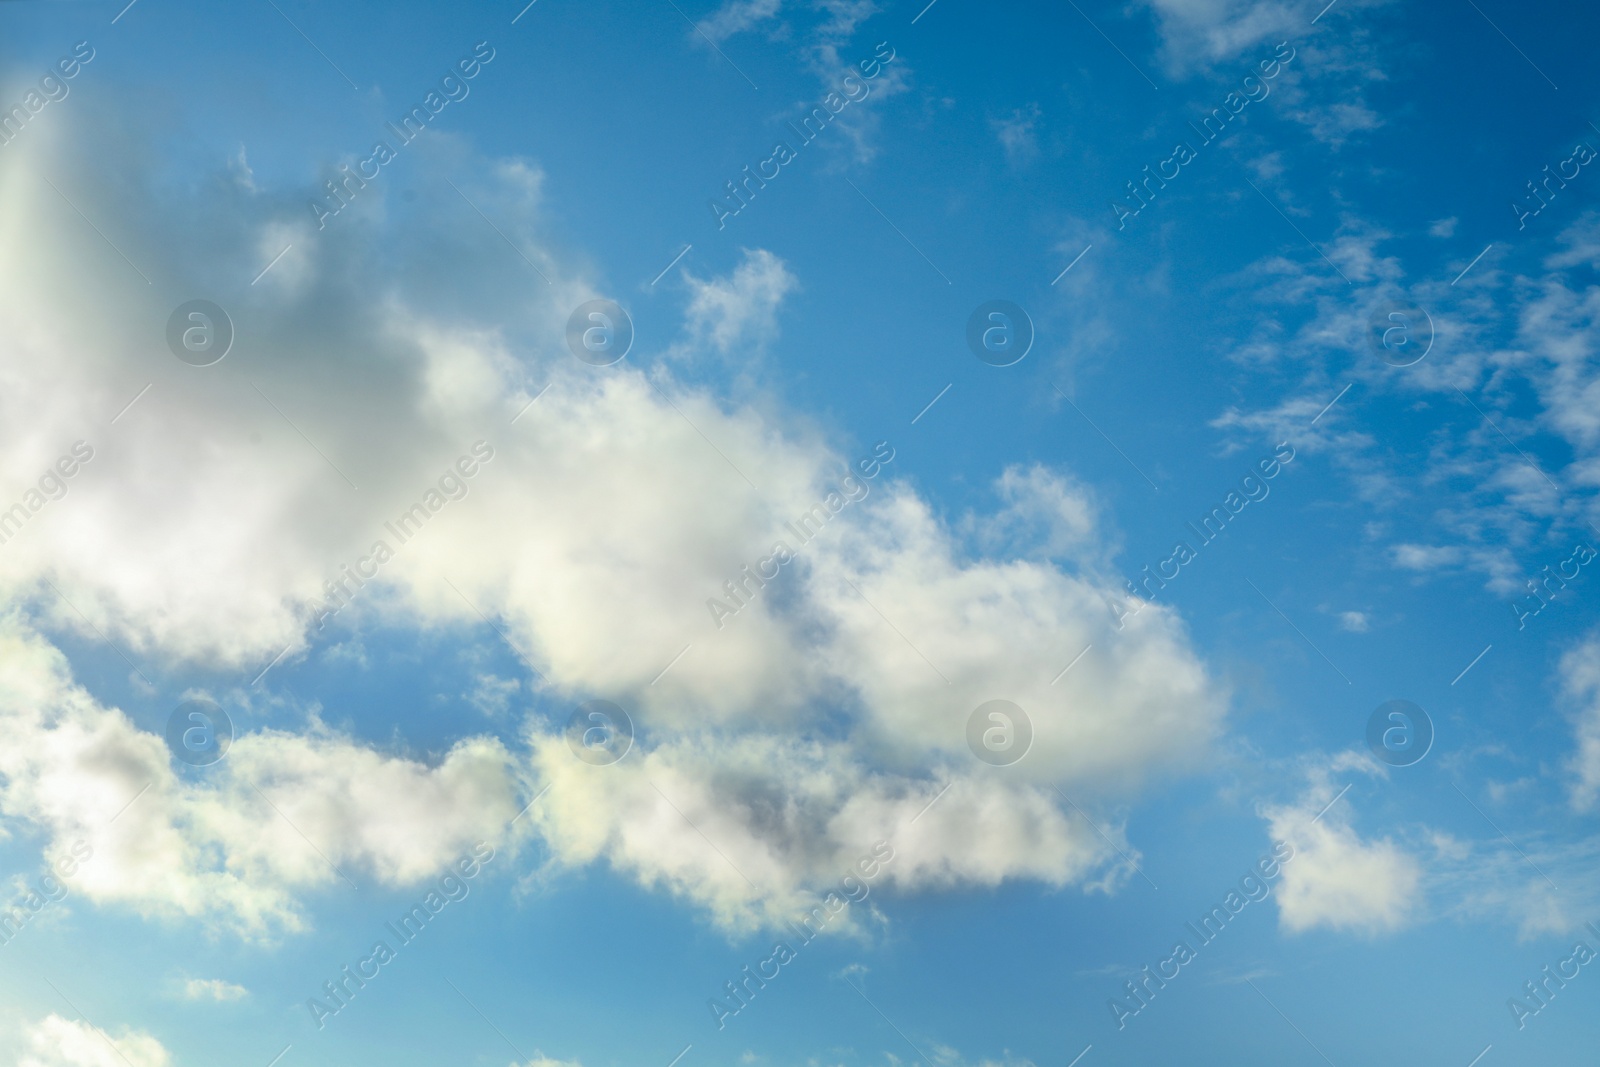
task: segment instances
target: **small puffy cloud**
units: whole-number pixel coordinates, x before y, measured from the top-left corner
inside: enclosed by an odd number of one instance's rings
[[[69,1020],[53,1013],[26,1028],[24,1038],[26,1050],[17,1062],[17,1067],[169,1067],[172,1061],[165,1047],[153,1036],[139,1031],[126,1031],[114,1037],[96,1029],[85,1022]]]
[[[1251,158],[1247,163],[1262,182],[1271,181],[1279,177],[1285,170],[1284,158],[1282,151],[1273,151]]]
[[[720,8],[697,23],[696,27],[709,41],[720,44],[736,34],[747,31],[772,19],[777,15],[782,5],[782,0],[728,0]]]
[[[186,999],[193,1000],[229,1001],[241,999],[248,995],[248,990],[240,985],[220,979],[191,979],[186,980],[183,989],[183,994]]]
[[[1037,554],[1046,558],[1067,559],[1090,562],[1084,557],[1102,551],[1098,508],[1088,488],[1066,474],[1036,464],[1030,467],[1011,466],[995,481],[995,490],[1005,506],[990,515],[968,519],[982,546],[989,551],[1001,549],[1022,555]]]
[[[702,280],[686,274],[691,297],[685,318],[695,351],[709,347],[725,356],[738,348],[746,355],[751,348],[760,349],[778,336],[777,311],[782,301],[799,283],[780,258],[765,250],[744,249],[740,262],[729,275]]]
[[[539,1050],[535,1048],[533,1056],[524,1063],[519,1065],[513,1061],[511,1067],[582,1067],[581,1061],[575,1060],[562,1060],[546,1056]]]
[[[1369,631],[1371,621],[1366,613],[1358,611],[1343,611],[1338,615],[1340,627],[1348,632],[1357,633],[1364,633]]]
[[[1393,546],[1391,550],[1392,558],[1396,566],[1411,570],[1425,571],[1457,565],[1464,558],[1464,552],[1460,547],[1448,545],[1442,546],[1402,543]]]
[[[466,695],[467,702],[487,716],[497,718],[506,714],[513,700],[521,691],[521,680],[516,678],[505,678],[486,672],[475,675],[471,688]]]
[[[1014,165],[1025,162],[1037,156],[1039,151],[1035,129],[1042,112],[1036,103],[1025,109],[1016,109],[1007,117],[990,119],[989,124],[1006,154],[1008,161]]]
[[[1346,826],[1320,824],[1301,832],[1297,863],[1286,869],[1278,897],[1283,928],[1295,933],[1319,927],[1370,932],[1387,932],[1403,926],[1415,902],[1413,896],[1421,877],[1418,863],[1390,840],[1368,843]],[[1288,828],[1274,824],[1274,833]]]
[[[1448,238],[1453,236],[1458,223],[1458,218],[1454,216],[1437,220],[1430,224],[1428,231],[1431,236],[1442,238]]]
[[[1423,872],[1419,861],[1389,838],[1365,840],[1352,828],[1349,795],[1332,804],[1339,792],[1333,777],[1342,770],[1344,777],[1364,768],[1362,757],[1347,752],[1308,768],[1309,786],[1293,804],[1263,808],[1272,839],[1286,841],[1296,849],[1293,858],[1282,865],[1282,878],[1276,892],[1282,928],[1295,934],[1318,928],[1374,934],[1396,930],[1406,924],[1416,906]]]
[[[1249,46],[1268,39],[1279,40],[1301,36],[1305,15],[1299,6],[1278,0],[1142,0],[1156,14],[1161,27],[1168,65],[1177,70],[1214,63],[1233,56]]]
[[[1358,100],[1353,102],[1336,102],[1295,112],[1292,116],[1306,125],[1316,139],[1337,148],[1357,133],[1372,131],[1383,125],[1383,121],[1378,111]]]

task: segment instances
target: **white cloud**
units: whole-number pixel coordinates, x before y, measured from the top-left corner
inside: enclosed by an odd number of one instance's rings
[[[188,782],[174,773],[163,739],[139,729],[119,711],[102,707],[72,680],[63,655],[12,618],[0,625],[0,723],[11,743],[0,748],[0,812],[50,831],[55,852],[82,840],[90,851],[67,885],[99,905],[125,905],[143,914],[184,915],[258,937],[303,926],[298,894],[334,884],[339,877],[327,864],[395,886],[426,878],[479,838],[495,839],[514,811],[505,751],[493,740],[461,742],[435,767],[387,757],[314,724],[304,735],[267,731],[241,736],[207,779]]]
[[[953,530],[887,465],[848,508],[835,493],[851,457],[770,396],[744,407],[629,361],[598,369],[574,360],[561,340],[570,309],[598,293],[539,250],[537,173],[524,164],[451,166],[485,176],[473,193],[552,279],[528,295],[529,274],[488,227],[386,228],[377,185],[323,242],[263,194],[231,186],[229,211],[166,210],[133,171],[123,187],[140,208],[79,202],[91,214],[123,218],[148,270],[180,276],[190,217],[231,220],[206,236],[213,298],[231,308],[240,336],[229,359],[202,370],[159,355],[166,312],[122,261],[89,242],[46,240],[49,187],[5,180],[39,155],[0,159],[0,248],[35,251],[0,255],[0,312],[14,325],[18,358],[0,365],[0,485],[26,486],[75,439],[93,440],[95,455],[0,551],[0,591],[25,608],[0,631],[0,717],[17,743],[0,748],[0,813],[48,830],[55,848],[84,836],[96,849],[77,884],[91,902],[195,919],[263,938],[304,925],[304,898],[346,876],[394,885],[421,880],[478,837],[494,840],[526,789],[553,788],[518,831],[543,834],[557,866],[604,859],[641,881],[670,888],[731,927],[772,919],[877,838],[900,834],[890,882],[904,889],[1027,878],[1104,887],[1119,878],[1102,843],[1062,810],[1048,784],[1059,782],[1090,808],[1120,802],[1148,775],[1203,767],[1227,705],[1172,608],[1150,604],[1119,632],[1104,598],[1120,584],[1101,567],[1111,540],[1070,475],[1037,468],[1000,475],[1001,513]],[[284,649],[288,663],[368,617],[395,626],[480,627],[482,610],[538,671],[538,696],[557,702],[603,694],[627,706],[642,728],[638,753],[602,776],[536,723],[523,750],[469,737],[432,764],[403,759],[271,705],[203,780],[174,775],[162,739],[88,695],[38,628],[102,632],[159,677],[195,666],[238,671],[241,686]],[[688,343],[735,356],[775,342],[778,308],[797,280],[775,255],[752,249],[729,277],[691,282]],[[996,696],[1017,701],[1034,721],[1035,741],[1021,764],[992,773],[965,749],[967,715]],[[706,602],[782,538],[798,557],[719,630]],[[313,622],[325,589],[382,540],[393,553],[325,630]],[[295,284],[253,288],[264,232],[301,225]],[[652,780],[745,870],[755,890],[661,802]],[[438,508],[404,542],[385,526],[428,492]],[[443,246],[463,273],[452,280],[407,265]],[[808,545],[786,528],[815,503],[830,520]],[[910,819],[949,780],[965,805]],[[493,447],[465,481],[447,471],[481,438]],[[112,427],[108,420],[150,381],[152,389]],[[1090,643],[1095,648],[1055,687],[1049,682]],[[839,9],[839,33],[863,12]]]
[[[1344,223],[1371,280],[1354,299],[1326,294],[1327,269],[1273,257],[1244,274],[1275,306],[1310,305],[1309,314],[1278,312],[1234,352],[1240,363],[1272,365],[1294,381],[1288,396],[1262,411],[1226,413],[1214,425],[1288,436],[1348,475],[1360,501],[1381,510],[1386,520],[1369,537],[1394,566],[1417,573],[1420,582],[1463,571],[1477,573],[1496,597],[1526,596],[1525,578],[1567,558],[1596,517],[1593,491],[1600,481],[1600,352],[1596,342],[1600,294],[1591,283],[1600,215],[1584,215],[1554,236],[1567,251],[1533,260],[1534,273],[1518,273],[1513,260],[1480,262],[1457,287],[1449,284],[1471,256],[1451,256],[1437,276],[1410,283],[1405,263],[1388,252],[1392,236],[1355,220]],[[1421,305],[1433,319],[1434,346],[1428,357],[1397,374],[1362,348],[1351,361],[1353,339],[1368,335],[1370,318],[1400,305]],[[1363,391],[1420,412],[1437,407],[1452,429],[1413,445],[1406,437],[1347,431]],[[1352,378],[1357,389],[1311,426],[1311,420]],[[1338,378],[1327,374],[1330,359],[1350,368]],[[1331,254],[1360,283],[1344,252]]]
[[[546,1056],[540,1051],[536,1049],[532,1057],[519,1067],[583,1067],[579,1060],[562,1060]],[[512,1067],[518,1067],[513,1062]]]
[[[147,1033],[129,1030],[113,1038],[83,1022],[74,1021],[52,1014],[27,1027],[24,1036],[27,1049],[18,1061],[18,1067],[168,1067],[171,1063],[170,1055],[159,1041]]]
[[[1432,897],[1446,902],[1445,912],[1462,923],[1478,926],[1486,923],[1513,924],[1521,941],[1566,935],[1581,926],[1600,906],[1600,849],[1591,837],[1561,842],[1556,834],[1521,830],[1515,846],[1498,837],[1471,843],[1441,832],[1430,833],[1423,844],[1432,851],[1428,875]],[[1560,879],[1560,888],[1550,879]]]
[[[1351,827],[1352,809],[1349,795],[1328,807],[1338,794],[1333,775],[1343,771],[1346,778],[1358,770],[1365,770],[1363,757],[1350,753],[1310,766],[1308,788],[1294,804],[1263,808],[1272,839],[1289,842],[1296,849],[1292,860],[1284,864],[1276,895],[1282,928],[1295,934],[1320,927],[1373,934],[1392,931],[1406,924],[1419,902],[1418,893],[1423,871],[1419,861],[1389,838],[1365,840]]]
[[[991,118],[990,125],[1006,154],[1008,161],[1014,165],[1025,162],[1037,156],[1039,151],[1035,127],[1042,114],[1037,104],[1032,104],[1026,109],[1015,109],[1009,116],[997,119]]]
[[[1285,873],[1278,897],[1282,924],[1291,933],[1320,927],[1368,932],[1387,932],[1403,926],[1415,902],[1412,898],[1421,877],[1417,862],[1388,839],[1369,844],[1347,826],[1319,824],[1300,833],[1297,860]],[[1274,833],[1281,832],[1275,822]]]
[[[1564,246],[1564,250],[1547,257],[1544,264],[1548,269],[1559,270],[1579,266],[1600,267],[1600,213],[1590,210],[1584,212],[1571,224],[1556,237],[1557,243]]]
[[[990,515],[970,515],[966,523],[986,551],[1040,556],[1084,563],[1110,563],[1095,556],[1106,549],[1099,508],[1088,488],[1063,473],[1037,464],[1025,468],[1014,465],[1003,470],[994,487],[1004,506]]]
[[[1299,111],[1294,116],[1306,124],[1315,138],[1336,148],[1356,134],[1376,130],[1384,124],[1379,113],[1360,100],[1325,103]]]
[[[961,885],[993,886],[1008,878],[1032,878],[1057,886],[1086,879],[1116,856],[1083,820],[1063,816],[1050,789],[1008,781],[1004,774],[980,774],[963,765],[941,767],[943,778],[873,770],[853,746],[746,733],[732,738],[704,732],[634,754],[611,766],[595,767],[574,760],[560,735],[531,736],[535,772],[551,789],[529,812],[559,865],[582,865],[601,858],[647,885],[660,886],[705,908],[724,927],[744,931],[793,919],[813,906],[883,840],[894,852],[871,883],[903,890]]]
[[[1221,90],[1208,90],[1206,108],[1218,106],[1224,91],[1256,93],[1240,82],[1250,76],[1266,86],[1274,102],[1266,106],[1276,115],[1302,125],[1315,140],[1337,152],[1344,144],[1384,125],[1384,113],[1366,101],[1369,86],[1387,80],[1386,68],[1410,59],[1398,52],[1390,64],[1385,47],[1389,40],[1360,16],[1363,9],[1383,6],[1389,0],[1338,0],[1326,18],[1312,24],[1318,12],[1288,0],[1139,0],[1154,15],[1160,39],[1159,57],[1170,79],[1194,79],[1195,74],[1225,78],[1232,84]],[[1283,67],[1269,67],[1271,78],[1261,78],[1260,63],[1274,61],[1274,56],[1289,57]]]
[[[881,36],[857,39],[857,29],[881,10],[875,0],[822,0],[812,5],[790,5],[787,14],[797,17],[798,28],[783,18],[784,0],[728,0],[716,11],[696,25],[705,37],[693,33],[696,47],[711,41],[719,44],[740,33],[760,32],[770,40],[787,42],[793,39],[806,68],[818,79],[817,93],[810,99],[793,101],[786,105],[802,112],[818,105],[826,94],[856,95],[843,80],[852,75],[868,94],[839,115],[833,125],[845,136],[853,163],[866,164],[875,157],[880,118],[874,99],[880,101],[908,91],[910,70],[905,53],[899,53],[888,65],[877,68],[873,78],[863,80],[858,64],[872,60]]]
[[[798,285],[797,280],[778,257],[767,251],[744,249],[738,265],[729,276],[703,280],[684,274],[691,294],[686,316],[690,343],[679,351],[691,353],[711,349],[725,356],[738,349],[741,358],[748,359],[752,350],[761,350],[778,335],[777,312],[782,302]]]
[[[243,986],[221,979],[191,979],[186,980],[183,990],[184,998],[192,1000],[209,1000],[221,1002],[241,999],[248,995],[248,990]]]
[[[1596,215],[1585,214],[1554,236],[1558,252],[1494,252],[1457,285],[1450,284],[1477,249],[1425,264],[1412,282],[1407,264],[1390,252],[1392,236],[1359,221],[1345,220],[1342,230],[1361,239],[1372,284],[1359,284],[1356,298],[1324,296],[1327,268],[1269,258],[1247,273],[1280,309],[1298,301],[1308,314],[1279,312],[1234,354],[1241,363],[1271,366],[1292,381],[1285,396],[1259,412],[1229,412],[1216,423],[1260,435],[1285,434],[1350,477],[1357,499],[1383,518],[1365,525],[1374,553],[1419,584],[1473,571],[1502,603],[1528,594],[1525,579],[1572,557],[1575,538],[1591,539],[1600,474],[1600,348],[1595,347],[1600,299],[1594,287]],[[1421,875],[1426,894],[1443,911],[1475,923],[1512,920],[1525,938],[1566,931],[1593,908],[1581,878],[1557,869],[1593,871],[1593,858],[1517,833],[1519,847],[1567,891],[1556,891],[1522,854],[1500,842],[1472,845],[1466,860],[1439,846],[1444,835],[1398,834],[1386,852],[1355,839],[1332,853],[1354,869],[1365,863],[1389,888],[1373,895],[1371,928],[1406,921],[1403,912],[1384,910],[1383,900],[1411,867],[1404,856],[1428,857]],[[1589,664],[1600,655],[1586,642],[1563,659],[1562,681],[1573,710],[1574,750],[1565,757],[1570,802],[1580,811],[1591,811],[1600,793],[1600,731]],[[1422,305],[1432,316],[1436,345],[1426,359],[1398,373],[1356,346],[1370,315],[1401,304]],[[1421,436],[1357,434],[1343,430],[1353,418],[1352,404],[1383,404],[1438,421],[1441,429]],[[1354,390],[1311,427],[1311,420],[1353,378]],[[1510,788],[1490,781],[1484,790],[1492,800]],[[1260,307],[1262,295],[1252,291],[1249,306]]]
[[[1592,460],[1600,446],[1600,291],[1593,286],[1573,287],[1564,276],[1546,276],[1527,291],[1519,310],[1518,337],[1532,357],[1522,360],[1543,404],[1542,422],[1572,445],[1582,458]],[[1575,224],[1564,235],[1577,246],[1593,239],[1587,231],[1596,225],[1592,216]],[[1587,254],[1575,251],[1574,255],[1551,257],[1558,263],[1583,264]]]
[[[1451,567],[1461,562],[1464,556],[1463,551],[1456,545],[1439,546],[1412,544],[1398,544],[1392,547],[1392,554],[1395,565],[1409,570],[1430,571],[1445,567]]]
[[[1515,845],[1498,834],[1465,804],[1457,814],[1471,832],[1487,835],[1473,839],[1425,824],[1398,820],[1409,808],[1392,802],[1395,783],[1385,783],[1366,803],[1374,804],[1373,818],[1381,818],[1377,804],[1389,793],[1388,835],[1368,838],[1355,829],[1357,799],[1363,794],[1356,775],[1387,776],[1365,752],[1347,751],[1330,756],[1308,756],[1298,762],[1307,786],[1293,802],[1260,807],[1272,837],[1293,843],[1297,854],[1282,866],[1283,879],[1277,888],[1281,928],[1290,933],[1321,929],[1374,936],[1440,917],[1471,927],[1510,927],[1521,941],[1569,934],[1600,907],[1600,842],[1581,835],[1575,839],[1557,829],[1517,828]],[[1497,823],[1512,813],[1495,809],[1507,792],[1490,779],[1473,804],[1485,807]],[[1445,773],[1456,774],[1466,763],[1466,754],[1446,757]],[[1473,778],[1487,778],[1488,771],[1472,768]],[[1488,749],[1474,756],[1495,755]]]
[[[1277,0],[1144,0],[1159,18],[1169,64],[1180,69],[1193,65],[1212,63],[1232,57],[1249,46],[1269,39],[1280,40],[1300,35],[1307,20],[1301,6]]]
[[[727,0],[722,6],[697,24],[697,28],[713,42],[720,44],[736,34],[750,30],[776,17],[782,6],[782,0]]]
[[[933,1063],[939,1067],[1035,1067],[1034,1062],[1025,1057],[1016,1056],[1007,1049],[999,1060],[985,1056],[971,1060],[954,1047],[936,1041],[931,1046]]]
[[[1600,796],[1600,635],[1592,631],[1583,642],[1563,655],[1560,664],[1563,688],[1567,697],[1578,707],[1573,717],[1575,748],[1569,762],[1569,768],[1577,780],[1571,785],[1570,794],[1572,805],[1582,811],[1592,810]]]
[[[1339,613],[1340,627],[1348,632],[1361,633],[1367,632],[1371,626],[1367,613],[1356,611],[1346,611]]]
[[[1047,782],[1081,783],[1094,791],[1126,789],[1154,766],[1180,764],[1209,741],[1222,707],[1197,664],[1185,661],[1176,619],[1151,605],[1117,634],[1095,579],[1069,577],[1046,563],[960,561],[951,538],[913,493],[885,486],[802,550],[794,578],[806,578],[789,613],[773,608],[777,593],[765,594],[715,632],[703,621],[697,645],[650,690],[656,724],[675,724],[678,735],[604,769],[577,763],[556,735],[532,736],[534,776],[552,789],[530,814],[559,864],[579,864],[602,858],[648,884],[662,885],[706,907],[720,923],[739,930],[789,917],[881,837],[899,853],[884,877],[899,888],[996,883],[1009,877],[1106,885],[1111,851],[1082,824],[1064,816]],[[976,705],[1001,693],[1021,704],[1034,723],[1034,746],[1021,764],[985,775],[965,749],[965,717]],[[1017,501],[1036,502],[1053,531],[1065,523],[1070,545],[1079,546],[1093,525],[1087,503],[1037,470],[1002,481]],[[776,675],[793,680],[759,691],[751,680],[793,668],[789,641],[780,663],[764,664],[754,636],[793,625],[793,618],[822,631],[816,654],[831,671]],[[794,682],[835,691],[855,712],[855,726],[844,741],[803,740],[809,716],[795,701]],[[703,727],[708,703],[737,685],[744,689],[737,704],[709,704],[726,722],[723,731]],[[1061,687],[1049,681],[1091,641],[1099,646]],[[960,805],[917,814],[950,781]],[[760,725],[788,721],[799,737]],[[677,716],[680,700],[697,709],[690,719]],[[898,622],[878,614],[877,604],[891,605]],[[731,654],[744,660],[735,673],[725,666]]]
[[[516,678],[504,678],[491,673],[484,672],[475,674],[471,688],[466,695],[467,702],[489,717],[499,717],[508,713],[512,700],[521,692],[521,680]]]

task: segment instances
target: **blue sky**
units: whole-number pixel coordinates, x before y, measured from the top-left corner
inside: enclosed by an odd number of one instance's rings
[[[1575,5],[1177,0],[1011,6],[794,0],[328,8],[283,0],[232,5],[0,2],[0,470],[0,865],[17,930],[0,945],[0,1061],[31,1067],[472,1063],[486,1067],[1087,1067],[1154,1062],[1540,1064],[1576,1061],[1600,1040],[1600,839],[1600,629],[1589,559],[1600,538],[1600,218],[1593,16]],[[968,348],[969,317],[997,299],[1023,308],[1035,337],[1024,359],[1002,368]],[[634,342],[620,362],[580,359],[566,341],[575,309],[603,299],[628,315]],[[189,699],[226,710],[231,745],[209,764],[168,747],[169,719]],[[1418,762],[1368,747],[1368,720],[1391,699],[1421,707],[1435,736]],[[168,346],[196,299],[223,309],[234,342],[209,366]],[[993,699],[1021,708],[1032,744],[980,761],[968,724]],[[593,699],[625,710],[632,741],[608,763],[568,721]],[[381,139],[394,153],[333,215],[324,184],[359,170]],[[726,187],[788,150],[733,214]],[[370,975],[343,1006],[323,990],[347,965]],[[769,976],[742,1007],[725,990],[747,966]],[[792,925],[833,894],[833,914],[812,940]],[[428,129],[404,145],[388,126],[420,106]],[[418,906],[428,921],[406,944],[389,928]],[[1189,928],[1218,907],[1227,924],[1208,944]],[[812,139],[793,130],[816,108],[836,116]],[[402,541],[390,526],[416,505],[420,529]],[[1215,109],[1231,115],[1219,137],[1194,130]]]

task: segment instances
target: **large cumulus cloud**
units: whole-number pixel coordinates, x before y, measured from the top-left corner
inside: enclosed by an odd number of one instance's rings
[[[504,240],[449,192],[423,212],[372,188],[319,234],[294,191],[265,190],[238,168],[182,188],[136,163],[114,184],[74,186],[75,200],[139,266],[137,271],[71,217],[39,174],[72,171],[93,136],[64,130],[0,161],[0,326],[19,355],[0,369],[0,479],[24,487],[72,441],[91,441],[95,457],[0,550],[0,589],[17,604],[0,710],[27,741],[4,758],[0,811],[49,830],[53,848],[91,831],[105,835],[103,858],[83,884],[91,898],[212,919],[257,934],[302,922],[301,894],[346,872],[392,884],[421,878],[469,838],[495,836],[528,796],[549,789],[515,832],[536,840],[556,866],[604,860],[624,874],[684,895],[731,929],[770,920],[880,837],[901,850],[888,878],[905,889],[1017,878],[1108,886],[1116,879],[1105,842],[1057,804],[1056,783],[1093,805],[1123,799],[1148,775],[1197,765],[1220,727],[1226,698],[1198,660],[1175,611],[1152,605],[1119,630],[1104,599],[1117,585],[1102,569],[1112,540],[1091,499],[1064,471],[997,470],[996,510],[951,523],[889,463],[848,508],[826,504],[858,453],[747,380],[737,401],[674,377],[679,355],[780,344],[783,294],[802,282],[773,254],[754,249],[723,278],[691,279],[685,310],[635,309],[657,340],[607,369],[575,361],[562,339],[570,309],[603,291],[547,239],[538,167],[523,160],[481,160],[445,135],[415,149],[416,184],[439,187],[449,174],[506,235]],[[608,769],[579,763],[543,718],[508,738],[467,738],[432,765],[383,754],[366,741],[296,722],[244,735],[208,785],[177,778],[158,739],[85,693],[41,633],[71,627],[124,646],[167,686],[197,664],[253,674],[280,654],[290,663],[322,641],[326,587],[382,540],[393,553],[345,611],[408,627],[499,625],[527,659],[539,697],[556,703],[599,694],[633,709],[641,729],[636,754]],[[211,368],[188,367],[165,350],[165,321],[175,304],[200,294],[227,307],[239,331],[232,354]],[[992,698],[1016,700],[1033,719],[1034,749],[1014,768],[987,768],[965,751],[967,715]],[[819,502],[831,519],[735,617],[717,622],[705,602],[790,533],[786,524]],[[481,440],[494,456],[404,544],[388,528]],[[149,782],[148,793],[107,831],[103,821]],[[939,809],[913,822],[928,800],[953,782]]]

